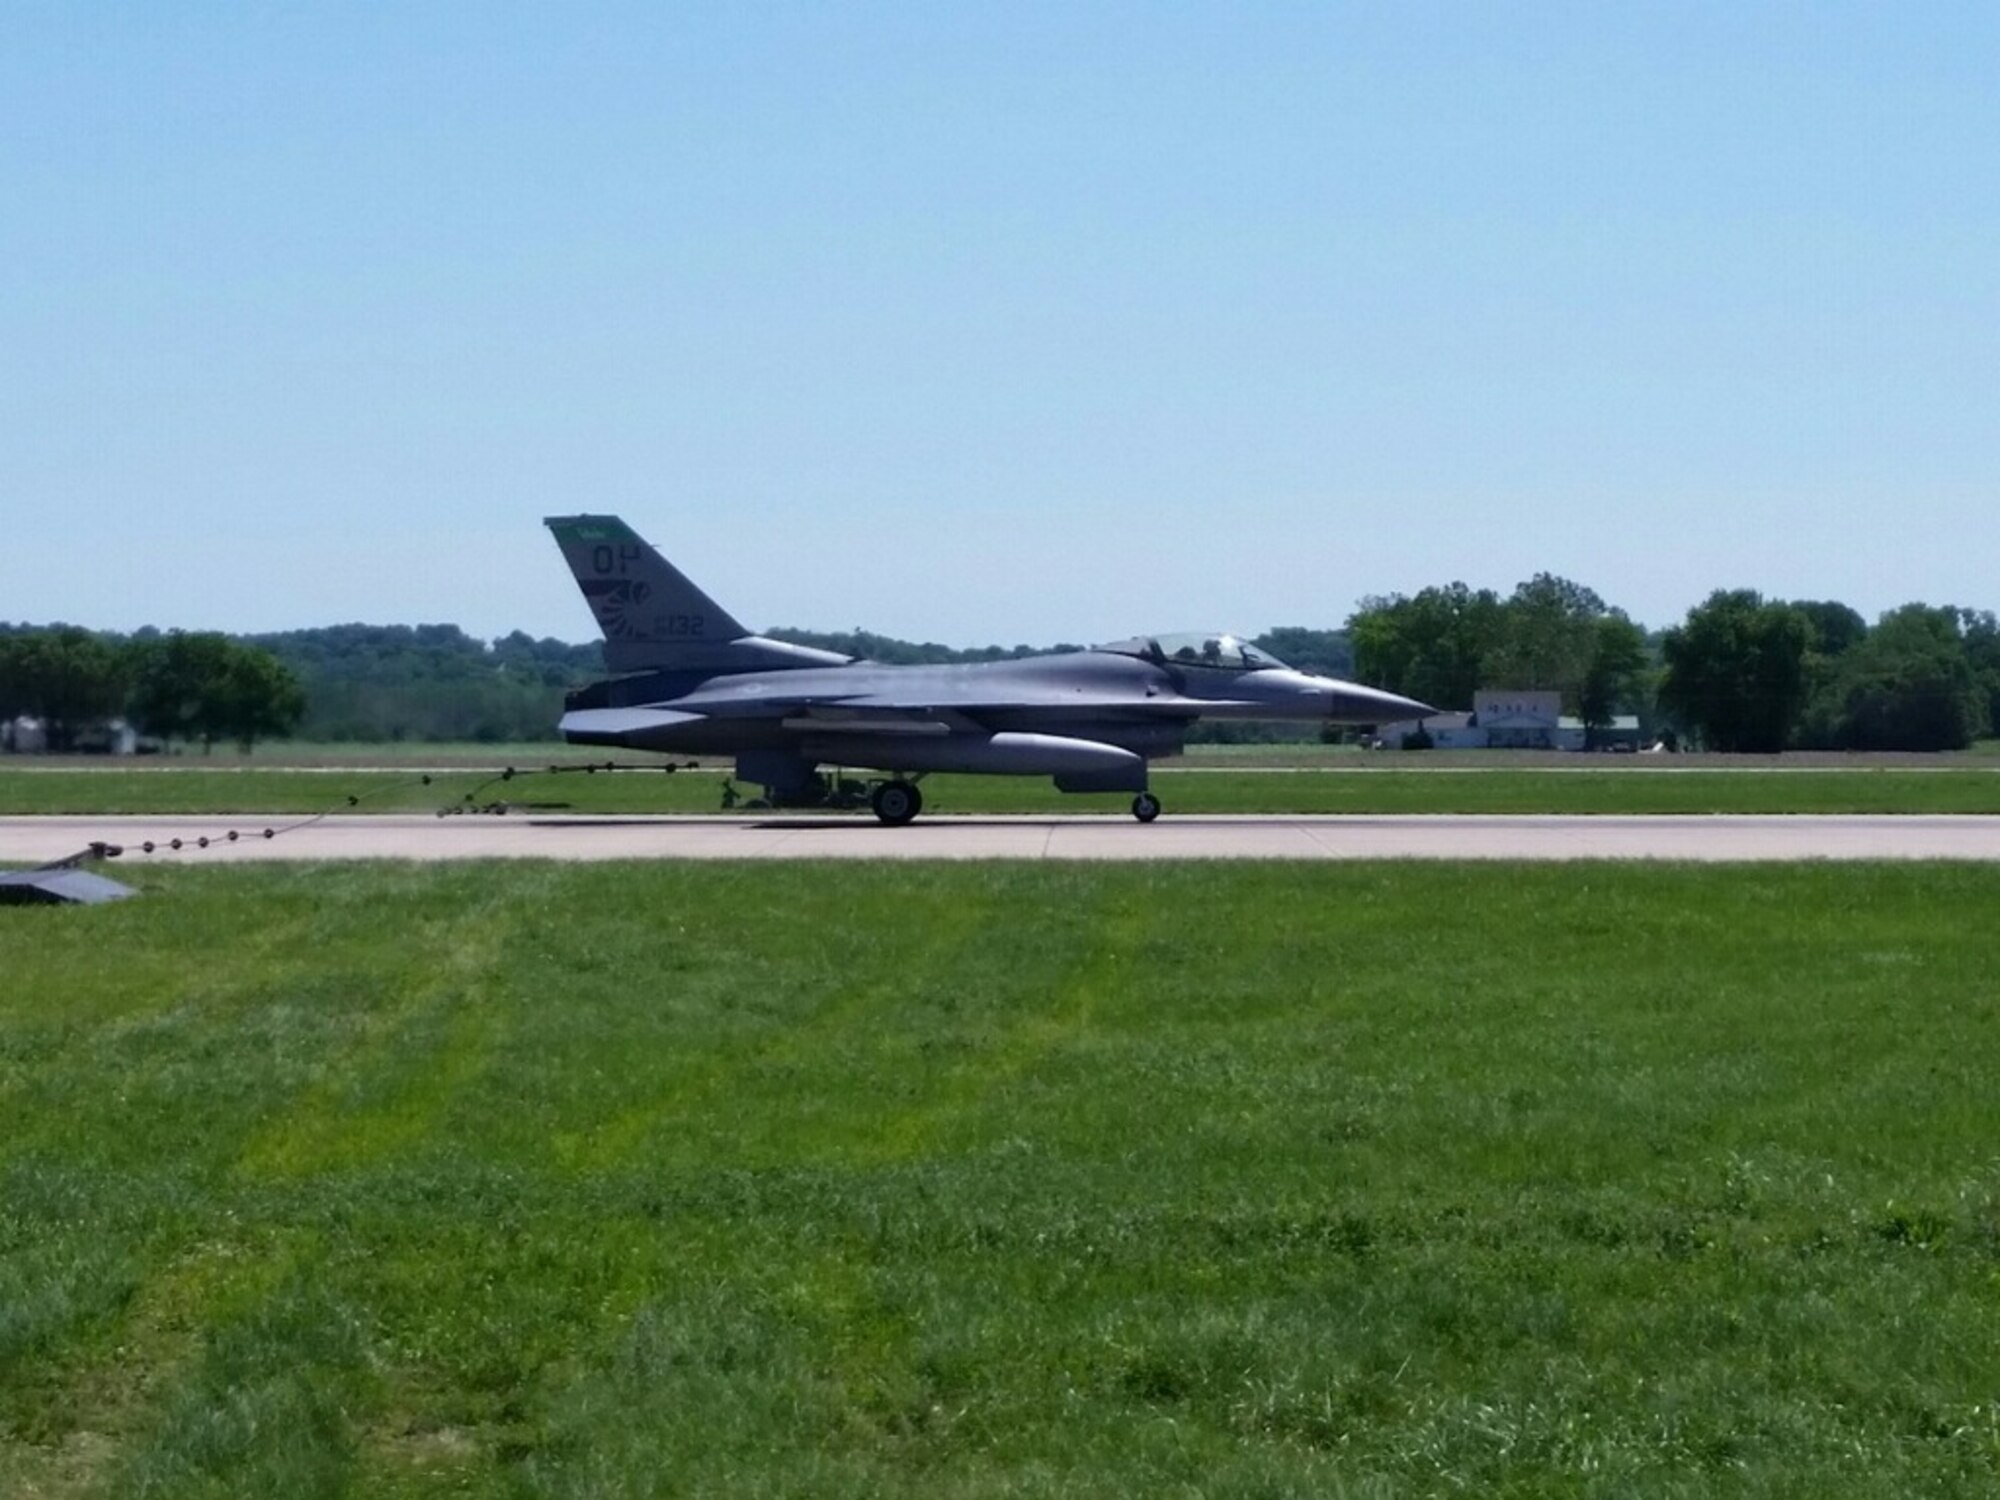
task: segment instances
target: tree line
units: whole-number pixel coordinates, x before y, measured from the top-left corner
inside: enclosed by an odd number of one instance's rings
[[[553,739],[566,691],[604,675],[601,643],[573,644],[516,631],[488,642],[449,624],[390,626],[349,624],[248,637],[249,642],[272,652],[296,672],[306,692],[306,709],[297,732],[300,737],[322,742],[466,741],[491,744]]]
[[[75,750],[85,735],[118,717],[162,743],[194,743],[207,750],[220,739],[248,751],[257,740],[291,733],[304,711],[305,699],[298,677],[271,653],[217,633],[147,632],[124,639],[70,626],[0,631],[0,722],[25,717],[39,720],[51,750]]]
[[[1751,591],[1717,591],[1672,629],[1650,633],[1585,585],[1541,573],[1504,595],[1460,582],[1363,600],[1342,629],[1278,627],[1254,643],[1302,670],[1361,680],[1449,709],[1468,709],[1480,688],[1553,690],[1592,729],[1634,713],[1648,730],[1717,751],[1955,749],[2000,730],[2000,626],[1991,612],[1913,604],[1886,613],[1872,626],[1839,602],[1769,600]],[[515,633],[487,642],[452,625],[382,626],[354,624],[245,636],[145,629],[126,636],[71,627],[0,626],[0,722],[23,714],[44,721],[52,749],[68,749],[106,720],[122,717],[155,741],[203,748],[289,736],[332,742],[443,741],[524,742],[550,739],[567,691],[604,675],[601,647]],[[771,630],[779,638],[887,662],[980,662],[1077,647],[990,646],[962,649],[856,631]],[[1296,734],[1288,726],[1218,723],[1198,727],[1208,739],[1261,739]]]
[[[68,750],[98,734],[107,721],[122,718],[145,737],[169,746],[233,743],[246,750],[261,739],[290,736],[337,742],[477,740],[501,742],[549,739],[566,691],[603,673],[601,646],[534,639],[520,632],[486,643],[451,625],[388,626],[348,625],[248,636],[144,629],[125,636],[64,625],[39,628],[0,625],[0,723],[23,715],[42,721],[51,749]]]
[[[1540,573],[1506,595],[1457,583],[1363,601],[1347,623],[1360,679],[1450,710],[1467,708],[1480,688],[1553,690],[1589,730],[1600,729],[1620,714],[1637,715],[1648,730],[1717,752],[1770,753],[1793,749],[1933,751],[1959,749],[2000,730],[2000,624],[1992,612],[1914,603],[1884,613],[1872,627],[1853,608],[1834,601],[1777,601],[1750,590],[1717,590],[1672,628],[1651,635],[1583,584]]]

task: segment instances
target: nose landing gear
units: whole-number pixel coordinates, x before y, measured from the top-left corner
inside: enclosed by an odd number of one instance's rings
[[[1142,792],[1134,798],[1131,809],[1133,815],[1141,824],[1153,822],[1160,814],[1162,807],[1160,800],[1149,792]]]

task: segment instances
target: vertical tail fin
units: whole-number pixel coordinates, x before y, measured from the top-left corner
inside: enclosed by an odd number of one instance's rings
[[[851,659],[840,654],[755,636],[615,516],[581,515],[546,519],[603,633],[606,667],[618,674],[655,670],[682,670],[716,674],[846,665]]]
[[[616,516],[580,515],[546,519],[604,636],[607,666],[616,673],[670,665],[712,656],[714,650],[751,633]]]

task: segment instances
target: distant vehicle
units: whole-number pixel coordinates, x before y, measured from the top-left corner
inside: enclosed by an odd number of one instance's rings
[[[571,694],[559,726],[567,742],[669,753],[735,756],[737,778],[760,786],[771,806],[850,806],[864,796],[884,824],[908,824],[921,810],[920,778],[937,771],[1050,776],[1063,792],[1133,792],[1132,815],[1150,823],[1162,809],[1147,780],[1151,760],[1180,754],[1189,727],[1200,718],[1291,720],[1371,725],[1430,714],[1426,704],[1353,683],[1301,673],[1236,636],[1218,632],[1140,636],[1083,651],[967,665],[887,665],[769,639],[749,631],[615,516],[577,515],[546,520],[603,632],[607,667],[619,675]],[[867,785],[825,775],[825,766],[889,773]]]

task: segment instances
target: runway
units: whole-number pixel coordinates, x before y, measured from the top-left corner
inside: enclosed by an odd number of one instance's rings
[[[279,817],[0,817],[0,867],[62,859],[99,840],[124,847],[123,863],[402,859],[418,861],[538,858],[568,860],[862,859],[1151,860],[1664,860],[1710,862],[1939,859],[2000,862],[2000,817],[1958,816],[1170,816],[1145,827],[1124,816],[936,817],[889,829],[869,818],[763,814],[733,817],[336,815],[287,830],[298,819]]]

